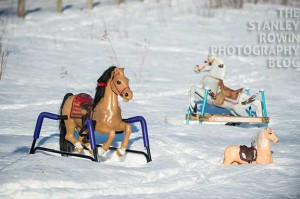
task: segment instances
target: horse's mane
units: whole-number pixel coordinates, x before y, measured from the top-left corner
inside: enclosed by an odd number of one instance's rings
[[[93,110],[100,101],[104,96],[105,92],[105,86],[97,86],[96,89],[96,91],[93,103]],[[112,66],[108,68],[101,76],[97,81],[98,83],[103,82],[103,83],[107,83],[110,78],[112,73],[116,67],[117,66]]]
[[[264,138],[264,133],[265,129],[261,130],[263,131],[258,132],[257,137],[253,140],[251,145],[255,147],[257,150],[258,146],[262,146]]]

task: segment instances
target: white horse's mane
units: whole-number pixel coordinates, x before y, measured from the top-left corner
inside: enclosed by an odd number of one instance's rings
[[[261,130],[263,131],[258,132],[257,136],[252,142],[252,146],[254,146],[257,150],[258,146],[262,146],[264,142],[264,133],[265,129]]]

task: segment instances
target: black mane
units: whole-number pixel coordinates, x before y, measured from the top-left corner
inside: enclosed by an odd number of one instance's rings
[[[104,96],[105,92],[105,86],[97,86],[96,89],[96,91],[93,103],[93,110],[100,101]],[[112,71],[116,68],[116,66],[112,66],[108,68],[101,76],[97,81],[98,83],[103,82],[103,83],[107,83],[111,76]]]

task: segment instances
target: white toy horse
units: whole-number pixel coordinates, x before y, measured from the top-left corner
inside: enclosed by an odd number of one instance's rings
[[[237,90],[233,90],[225,86],[223,82],[225,76],[226,66],[223,61],[219,58],[215,56],[208,56],[207,61],[202,65],[196,65],[194,70],[196,74],[201,72],[208,71],[208,75],[204,76],[200,81],[201,87],[197,86],[192,86],[189,92],[190,109],[192,113],[196,113],[197,109],[196,101],[204,99],[205,95],[205,89],[209,89],[209,94],[207,97],[207,101],[209,104],[229,110],[233,115],[238,116],[249,116],[247,111],[251,105],[255,105],[256,115],[261,118],[263,113],[262,107],[262,103],[260,99],[256,99],[257,94],[250,96],[246,93],[246,89],[241,88]]]

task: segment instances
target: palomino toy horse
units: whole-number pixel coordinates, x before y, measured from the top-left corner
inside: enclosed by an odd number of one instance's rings
[[[122,97],[123,101],[127,102],[132,99],[133,94],[129,87],[129,80],[124,75],[124,69],[113,66],[108,68],[97,81],[96,93],[94,99],[87,94],[82,93],[77,95],[74,95],[70,93],[65,95],[61,107],[61,115],[67,115],[68,119],[60,122],[60,147],[61,151],[73,152],[74,150],[79,153],[83,152],[83,145],[91,151],[90,145],[87,139],[82,134],[77,140],[74,136],[74,130],[76,129],[80,132],[84,125],[87,118],[90,118],[96,121],[95,130],[96,132],[100,132],[108,135],[108,138],[102,147],[98,147],[98,154],[101,155],[108,150],[115,137],[116,131],[124,131],[125,135],[120,148],[116,151],[118,156],[124,155],[128,144],[131,131],[131,125],[122,121],[121,110],[118,104],[118,95]],[[83,134],[88,134],[85,130]]]
[[[205,93],[205,88],[208,88],[210,90],[209,95],[207,98],[207,102],[215,106],[227,109],[234,115],[239,116],[250,116],[247,112],[248,108],[252,105],[256,106],[255,107],[257,116],[262,118],[262,104],[259,99],[255,99],[256,95],[251,96],[247,95],[246,90],[242,88],[237,90],[233,90],[225,86],[223,82],[225,76],[226,66],[223,61],[219,58],[215,56],[209,56],[203,65],[197,65],[194,70],[196,74],[205,71],[209,71],[208,75],[204,76],[200,81],[201,87],[196,86],[192,86],[189,92],[190,110],[196,114],[197,106],[196,101],[204,99]]]
[[[245,146],[240,146],[234,145],[228,146],[225,150],[223,163],[226,165],[239,163],[237,164],[246,164],[250,163],[259,164],[268,164],[273,163],[272,153],[271,152],[270,141],[277,143],[279,140],[275,133],[272,129],[268,127],[263,130],[264,131],[259,132],[256,138],[252,143],[252,146],[249,148]]]

